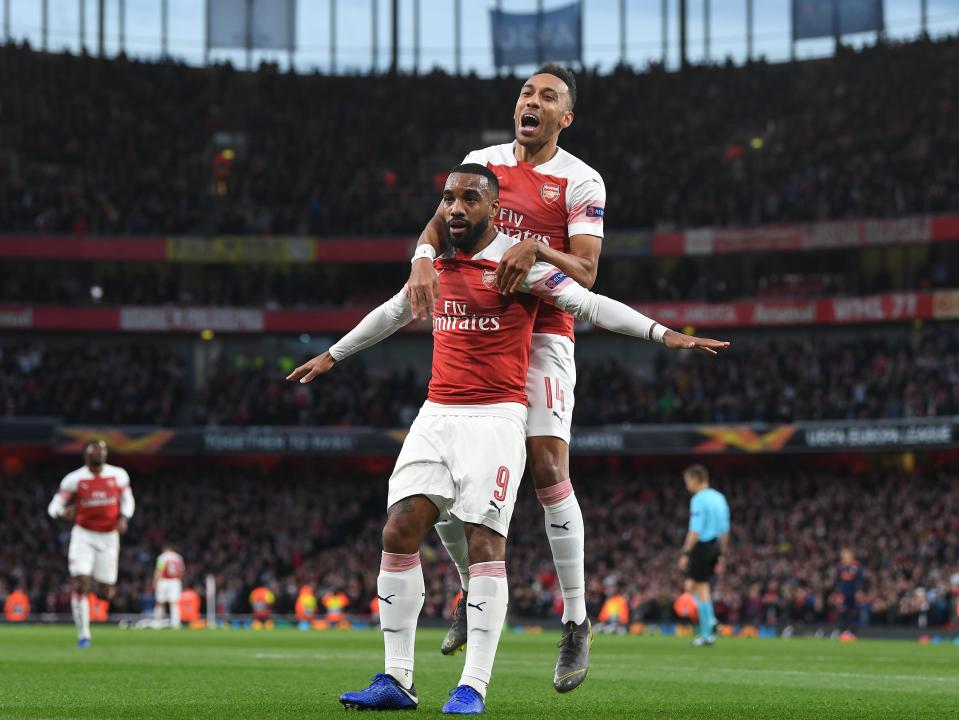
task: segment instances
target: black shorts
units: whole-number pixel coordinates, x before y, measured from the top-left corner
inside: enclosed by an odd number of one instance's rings
[[[709,582],[715,574],[715,568],[720,556],[719,541],[715,539],[707,542],[698,542],[689,554],[688,577],[696,582]]]

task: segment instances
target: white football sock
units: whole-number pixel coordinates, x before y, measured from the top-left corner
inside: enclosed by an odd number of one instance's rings
[[[164,612],[163,607],[163,603],[155,602],[153,613],[153,618],[155,623],[160,623],[163,619]]]
[[[79,639],[88,639],[91,637],[90,632],[90,618],[89,599],[87,594],[79,595],[76,593],[71,593],[71,607]]]
[[[377,586],[381,627],[384,633],[385,655],[385,673],[395,678],[404,688],[409,689],[413,685],[414,649],[417,620],[424,603],[425,587],[419,554],[396,554],[383,552]]]
[[[586,620],[584,554],[584,526],[582,512],[569,480],[557,485],[537,491],[537,495],[544,507],[546,531],[564,601],[563,624],[571,620],[578,625]]]
[[[473,686],[485,699],[496,651],[507,612],[508,600],[508,588],[504,560],[470,565],[471,586],[467,606],[467,626],[468,630],[465,665],[459,684]]]
[[[171,622],[171,626],[174,628],[181,628],[181,620],[179,602],[174,601],[169,603]]]
[[[467,592],[469,588],[469,571],[468,546],[463,522],[454,516],[451,519],[435,523],[435,528],[446,550],[456,567],[460,577],[462,591]]]

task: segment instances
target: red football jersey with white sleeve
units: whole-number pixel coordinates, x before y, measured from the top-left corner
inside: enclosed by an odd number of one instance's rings
[[[97,532],[107,532],[115,530],[120,514],[121,495],[130,487],[129,474],[122,468],[104,463],[99,474],[94,474],[86,465],[65,476],[60,485],[60,493],[66,503],[73,499],[76,503],[75,523],[86,529]]]
[[[505,296],[498,291],[495,281],[496,266],[504,251],[516,242],[500,233],[487,248],[473,256],[451,251],[434,260],[440,287],[433,313],[433,363],[428,398],[435,403],[450,405],[480,405],[508,402],[527,403],[525,385],[528,369],[531,334],[540,300],[530,295]]]
[[[167,551],[160,554],[157,560],[157,571],[162,579],[182,579],[185,572],[185,562],[180,554],[172,551]]]
[[[601,176],[589,166],[560,147],[550,160],[537,166],[517,161],[514,155],[514,142],[469,152],[463,162],[483,164],[495,173],[500,185],[500,208],[495,224],[498,231],[517,240],[534,239],[549,245],[553,249],[568,253],[570,249],[570,237],[577,235],[592,235],[602,238],[606,199],[606,192]],[[540,308],[532,332],[574,337],[572,316],[551,305],[545,304]]]
[[[583,320],[622,334],[661,341],[667,329],[618,301],[591,293],[555,267],[543,262],[536,262],[516,295],[504,296],[499,293],[495,280],[496,268],[505,251],[518,241],[499,232],[486,248],[472,255],[451,250],[434,261],[439,287],[433,318],[434,351],[428,397],[434,404],[473,406],[507,403],[527,404],[526,384],[533,328],[537,312],[548,306],[563,308]],[[401,291],[368,314],[348,333],[328,350],[333,361],[340,361],[387,338],[413,319],[408,287]]]

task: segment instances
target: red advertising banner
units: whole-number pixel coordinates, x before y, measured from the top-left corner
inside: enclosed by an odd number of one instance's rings
[[[638,310],[662,323],[676,328],[691,327],[709,328],[722,327],[781,326],[815,324],[849,324],[904,321],[935,318],[934,307],[945,310],[947,306],[940,301],[937,306],[934,297],[943,293],[920,292],[916,293],[895,293],[863,297],[802,300],[746,301],[722,303],[655,303],[636,305]]]
[[[205,330],[230,333],[341,333],[352,329],[369,309],[266,310],[242,308],[113,307],[97,308],[0,306],[0,330],[118,331],[123,332],[199,332]],[[658,303],[636,304],[638,310],[664,324],[679,329],[687,327],[710,328],[789,326],[820,324],[824,325],[901,322],[919,319],[959,319],[959,289],[930,292],[891,293],[873,296],[800,300],[743,301],[722,303]],[[427,321],[413,323],[405,329],[412,332],[429,332],[431,324]]]
[[[759,252],[793,252],[936,242],[959,241],[959,215],[940,215],[936,216],[917,216],[894,219],[876,219],[734,228],[704,228],[687,230],[682,232],[657,232],[653,234],[650,251],[653,256],[680,255],[708,255]]]
[[[368,263],[407,262],[411,256],[417,239],[411,236],[316,238],[307,237],[247,236],[199,237],[18,235],[0,235],[0,258],[60,261],[95,260],[130,262],[229,263],[273,263],[284,264],[326,262],[362,264]]]
[[[36,259],[60,261],[85,260],[139,261],[146,262],[166,261],[168,259],[166,239],[162,237],[148,236],[83,236],[61,235],[0,235],[0,259]]]
[[[0,258],[50,260],[106,260],[117,261],[217,263],[302,263],[323,262],[356,264],[405,262],[410,256],[416,239],[411,236],[314,238],[267,236],[212,237],[0,235]],[[672,232],[626,232],[610,230],[606,239],[609,254],[621,257],[638,256],[708,255],[761,252],[795,252],[922,243],[959,241],[959,214],[918,216],[894,219],[875,219],[733,228],[703,228]]]

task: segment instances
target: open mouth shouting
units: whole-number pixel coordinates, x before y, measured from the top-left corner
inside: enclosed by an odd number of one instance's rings
[[[528,110],[523,112],[520,118],[520,124],[519,131],[522,136],[530,136],[535,135],[541,123],[541,118],[535,113]]]

